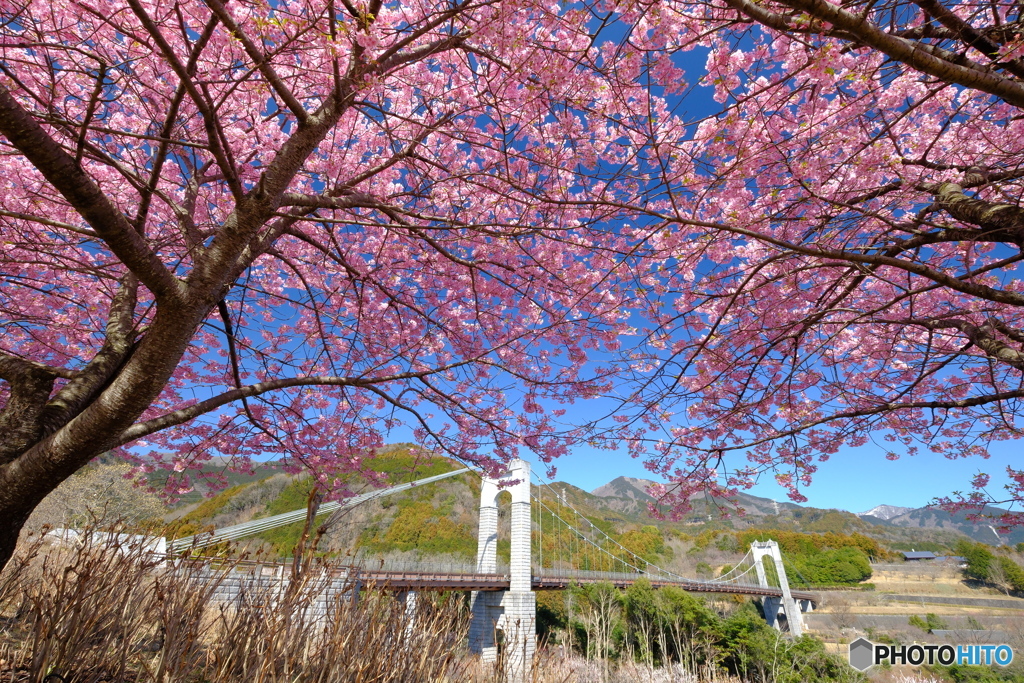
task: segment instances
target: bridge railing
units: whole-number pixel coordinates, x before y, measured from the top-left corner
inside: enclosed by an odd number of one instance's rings
[[[375,558],[371,556],[351,558],[351,564],[363,570],[393,572],[407,572],[465,574],[478,574],[475,561],[441,560],[410,560],[387,558]],[[498,563],[495,574],[507,575],[510,571],[507,563]]]
[[[541,567],[534,565],[533,570],[534,577],[554,578],[596,580],[623,581],[633,581],[646,575],[641,572],[612,572],[592,570],[583,570],[571,568],[563,568]]]

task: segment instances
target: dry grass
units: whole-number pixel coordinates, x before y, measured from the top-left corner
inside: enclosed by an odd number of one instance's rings
[[[244,683],[449,682],[491,683],[502,679],[495,664],[483,663],[466,651],[466,631],[470,619],[460,595],[434,599],[421,594],[414,618],[393,594],[363,592],[357,601],[345,592],[330,599],[325,613],[323,596],[331,584],[325,565],[307,561],[283,590],[279,584],[250,583],[232,602],[218,602],[218,590],[239,575],[240,560],[166,562],[149,554],[137,539],[86,534],[82,543],[64,547],[37,535],[24,544],[0,577],[0,683]],[[614,667],[553,649],[539,651],[530,676],[533,683],[614,683],[630,681],[690,683],[697,679],[682,669],[649,668],[627,662]]]
[[[420,598],[414,622],[405,612],[404,605],[389,594],[365,594],[357,602],[340,593],[325,612],[315,607],[327,584],[322,571],[311,568],[289,583],[287,589],[254,587],[230,604],[214,602],[213,593],[235,567],[230,559],[213,568],[207,563],[180,561],[168,566],[146,553],[139,543],[128,540],[98,541],[94,535],[81,545],[68,548],[50,547],[38,536],[23,548],[0,577],[0,683],[102,683],[253,682],[428,681],[461,680],[467,661],[462,650],[467,622],[461,600],[435,601]]]
[[[275,582],[247,584],[230,602],[217,599],[227,583],[240,577],[240,560],[166,562],[149,554],[137,538],[85,535],[82,544],[60,546],[40,536],[30,537],[0,576],[0,683],[237,683],[447,682],[490,683],[502,679],[494,665],[481,662],[466,651],[467,607],[461,596],[420,596],[414,618],[393,594],[363,592],[358,601],[342,591],[325,600],[331,585],[327,566],[312,560],[299,564],[285,588]],[[639,681],[654,683],[692,683],[698,679],[680,667],[652,668],[626,661],[611,666],[608,662],[590,661],[555,648],[539,651],[530,677],[533,683],[613,683]],[[739,683],[739,679],[719,677],[720,683]],[[838,613],[848,608],[837,595]]]
[[[951,564],[929,564],[909,562],[904,565],[886,565],[882,567],[875,567],[871,581],[875,586],[875,592],[882,593],[968,597],[993,597],[1019,601],[1024,608],[1024,599],[1008,597],[1003,593],[991,587],[979,587],[964,581],[962,570]]]

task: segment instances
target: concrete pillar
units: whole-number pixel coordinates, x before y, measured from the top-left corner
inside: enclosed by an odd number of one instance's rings
[[[511,591],[504,592],[501,603],[504,610],[499,623],[504,637],[503,649],[505,680],[511,683],[524,683],[531,680],[531,671],[536,648],[536,594],[531,591]]]
[[[495,592],[474,592],[471,599],[470,650],[480,655],[483,661],[497,661],[499,632],[502,642],[505,679],[511,683],[520,683],[529,679],[536,645],[536,598],[532,591],[530,465],[523,460],[512,460],[507,471],[497,479],[484,478],[481,490],[480,521],[478,536],[477,569],[478,573],[494,573],[496,568],[497,522],[497,498],[502,483],[516,480],[516,484],[505,487],[512,495],[511,525],[510,590]]]
[[[763,611],[766,623],[773,628],[781,631],[781,624],[779,620],[780,611],[785,616],[782,607],[782,597],[766,596],[762,598]]]
[[[498,520],[498,512],[496,502],[490,505],[481,505],[479,515],[477,562],[476,569],[478,573],[495,573],[497,568],[496,553],[498,534],[497,530]],[[493,486],[495,500],[498,492]],[[485,493],[487,488],[485,479]]]
[[[765,542],[753,542],[751,547],[753,559],[756,564],[759,581],[763,588],[768,586],[761,558],[770,557],[774,563],[782,592],[781,600],[777,597],[767,597],[762,600],[766,622],[775,628],[780,628],[778,617],[781,609],[785,616],[788,624],[790,633],[795,637],[799,637],[803,630],[801,612],[791,594],[790,588],[778,544],[774,541],[770,540]]]
[[[413,639],[416,623],[418,596],[417,591],[402,591],[397,598],[404,604],[404,632],[406,643],[410,643]]]
[[[510,592],[532,592],[531,537],[531,530],[530,503],[513,501],[511,515]]]
[[[498,630],[504,631],[502,617],[504,609],[501,603],[505,591],[474,591],[471,595],[471,620],[469,632],[469,643],[470,651],[480,655],[482,662],[496,662],[498,658]]]

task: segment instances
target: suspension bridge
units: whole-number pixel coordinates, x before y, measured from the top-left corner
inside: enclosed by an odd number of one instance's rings
[[[613,539],[544,482],[531,486],[531,467],[526,461],[514,460],[499,478],[482,477],[476,562],[462,566],[377,566],[355,565],[338,568],[325,596],[348,590],[355,595],[364,588],[397,591],[405,596],[407,610],[414,610],[418,591],[471,591],[470,649],[487,661],[497,661],[501,648],[508,681],[526,681],[536,647],[536,591],[565,589],[571,586],[605,582],[622,589],[643,578],[654,587],[672,586],[691,592],[751,595],[760,598],[767,623],[798,637],[803,629],[801,614],[814,608],[817,596],[790,589],[779,547],[774,541],[754,542],[742,560],[716,578],[703,580],[682,576],[651,563]],[[306,519],[307,511],[303,509],[170,541],[166,546],[169,554],[200,549]],[[467,468],[364,494],[344,501],[322,505],[319,513],[334,513],[375,499],[471,472]],[[504,490],[511,495],[509,565],[498,565],[499,495]],[[258,581],[287,581],[284,564],[271,567],[263,563],[248,572]],[[222,599],[230,600],[243,592],[244,567],[236,579],[224,582]]]

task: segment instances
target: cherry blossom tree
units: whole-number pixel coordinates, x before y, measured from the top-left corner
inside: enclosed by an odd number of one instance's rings
[[[680,511],[696,489],[721,490],[721,465],[732,451],[750,457],[724,484],[733,490],[772,470],[797,500],[822,459],[874,437],[891,441],[892,458],[924,446],[949,457],[986,454],[990,442],[1018,438],[1024,364],[1024,297],[1018,271],[1024,239],[1021,168],[1024,40],[1018,6],[906,0],[834,4],[821,0],[654,0],[558,4],[531,0],[260,2],[253,0],[123,0],[82,3],[19,0],[0,9],[0,270],[4,333],[0,340],[0,564],[6,561],[27,515],[48,492],[101,452],[163,453],[170,495],[191,488],[195,470],[212,454],[229,455],[244,469],[253,456],[274,452],[330,485],[400,424],[414,426],[419,442],[488,468],[526,448],[547,462],[581,439],[619,439],[675,483],[661,493]],[[622,401],[613,419],[573,426],[554,405],[602,394]],[[681,108],[708,85],[720,111],[690,122]],[[1024,497],[1024,474],[1014,471],[1010,500]]]
[[[565,452],[550,406],[607,391],[613,369],[592,364],[593,352],[615,352],[636,284],[630,280],[638,243],[612,228],[624,207],[636,204],[643,186],[632,122],[663,105],[618,64],[631,54],[601,47],[588,10],[525,0],[261,2],[253,0],[93,0],[89,2],[4,1],[0,34],[0,257],[3,328],[0,347],[0,566],[7,561],[26,517],[46,494],[97,455],[115,449],[130,459],[150,450],[163,455],[170,496],[192,488],[191,474],[213,454],[229,455],[244,469],[255,455],[277,453],[294,467],[308,467],[329,487],[337,473],[352,470],[398,424],[412,425],[420,442],[486,468],[526,447],[546,460]]]
[[[653,7],[639,24],[635,46],[653,60],[705,49],[707,73],[698,83],[712,88],[721,111],[696,123],[682,139],[660,134],[649,147],[663,169],[659,191],[638,215],[637,225],[664,227],[649,242],[663,257],[644,279],[649,294],[643,349],[633,352],[639,388],[628,398],[651,424],[668,419],[672,425],[648,464],[675,481],[659,492],[679,509],[697,488],[737,490],[770,470],[798,502],[818,465],[843,447],[885,442],[892,459],[926,448],[949,458],[987,455],[991,443],[1021,437],[1024,390],[1024,284],[1021,279],[1024,242],[1024,17],[1019,2],[769,0],[666,1]],[[973,494],[945,501],[950,505],[1024,501],[1024,470],[1011,469],[1008,494],[987,493],[987,475],[977,477]],[[621,434],[643,451],[652,436],[637,417]],[[1011,513],[1003,524],[1024,521]]]

